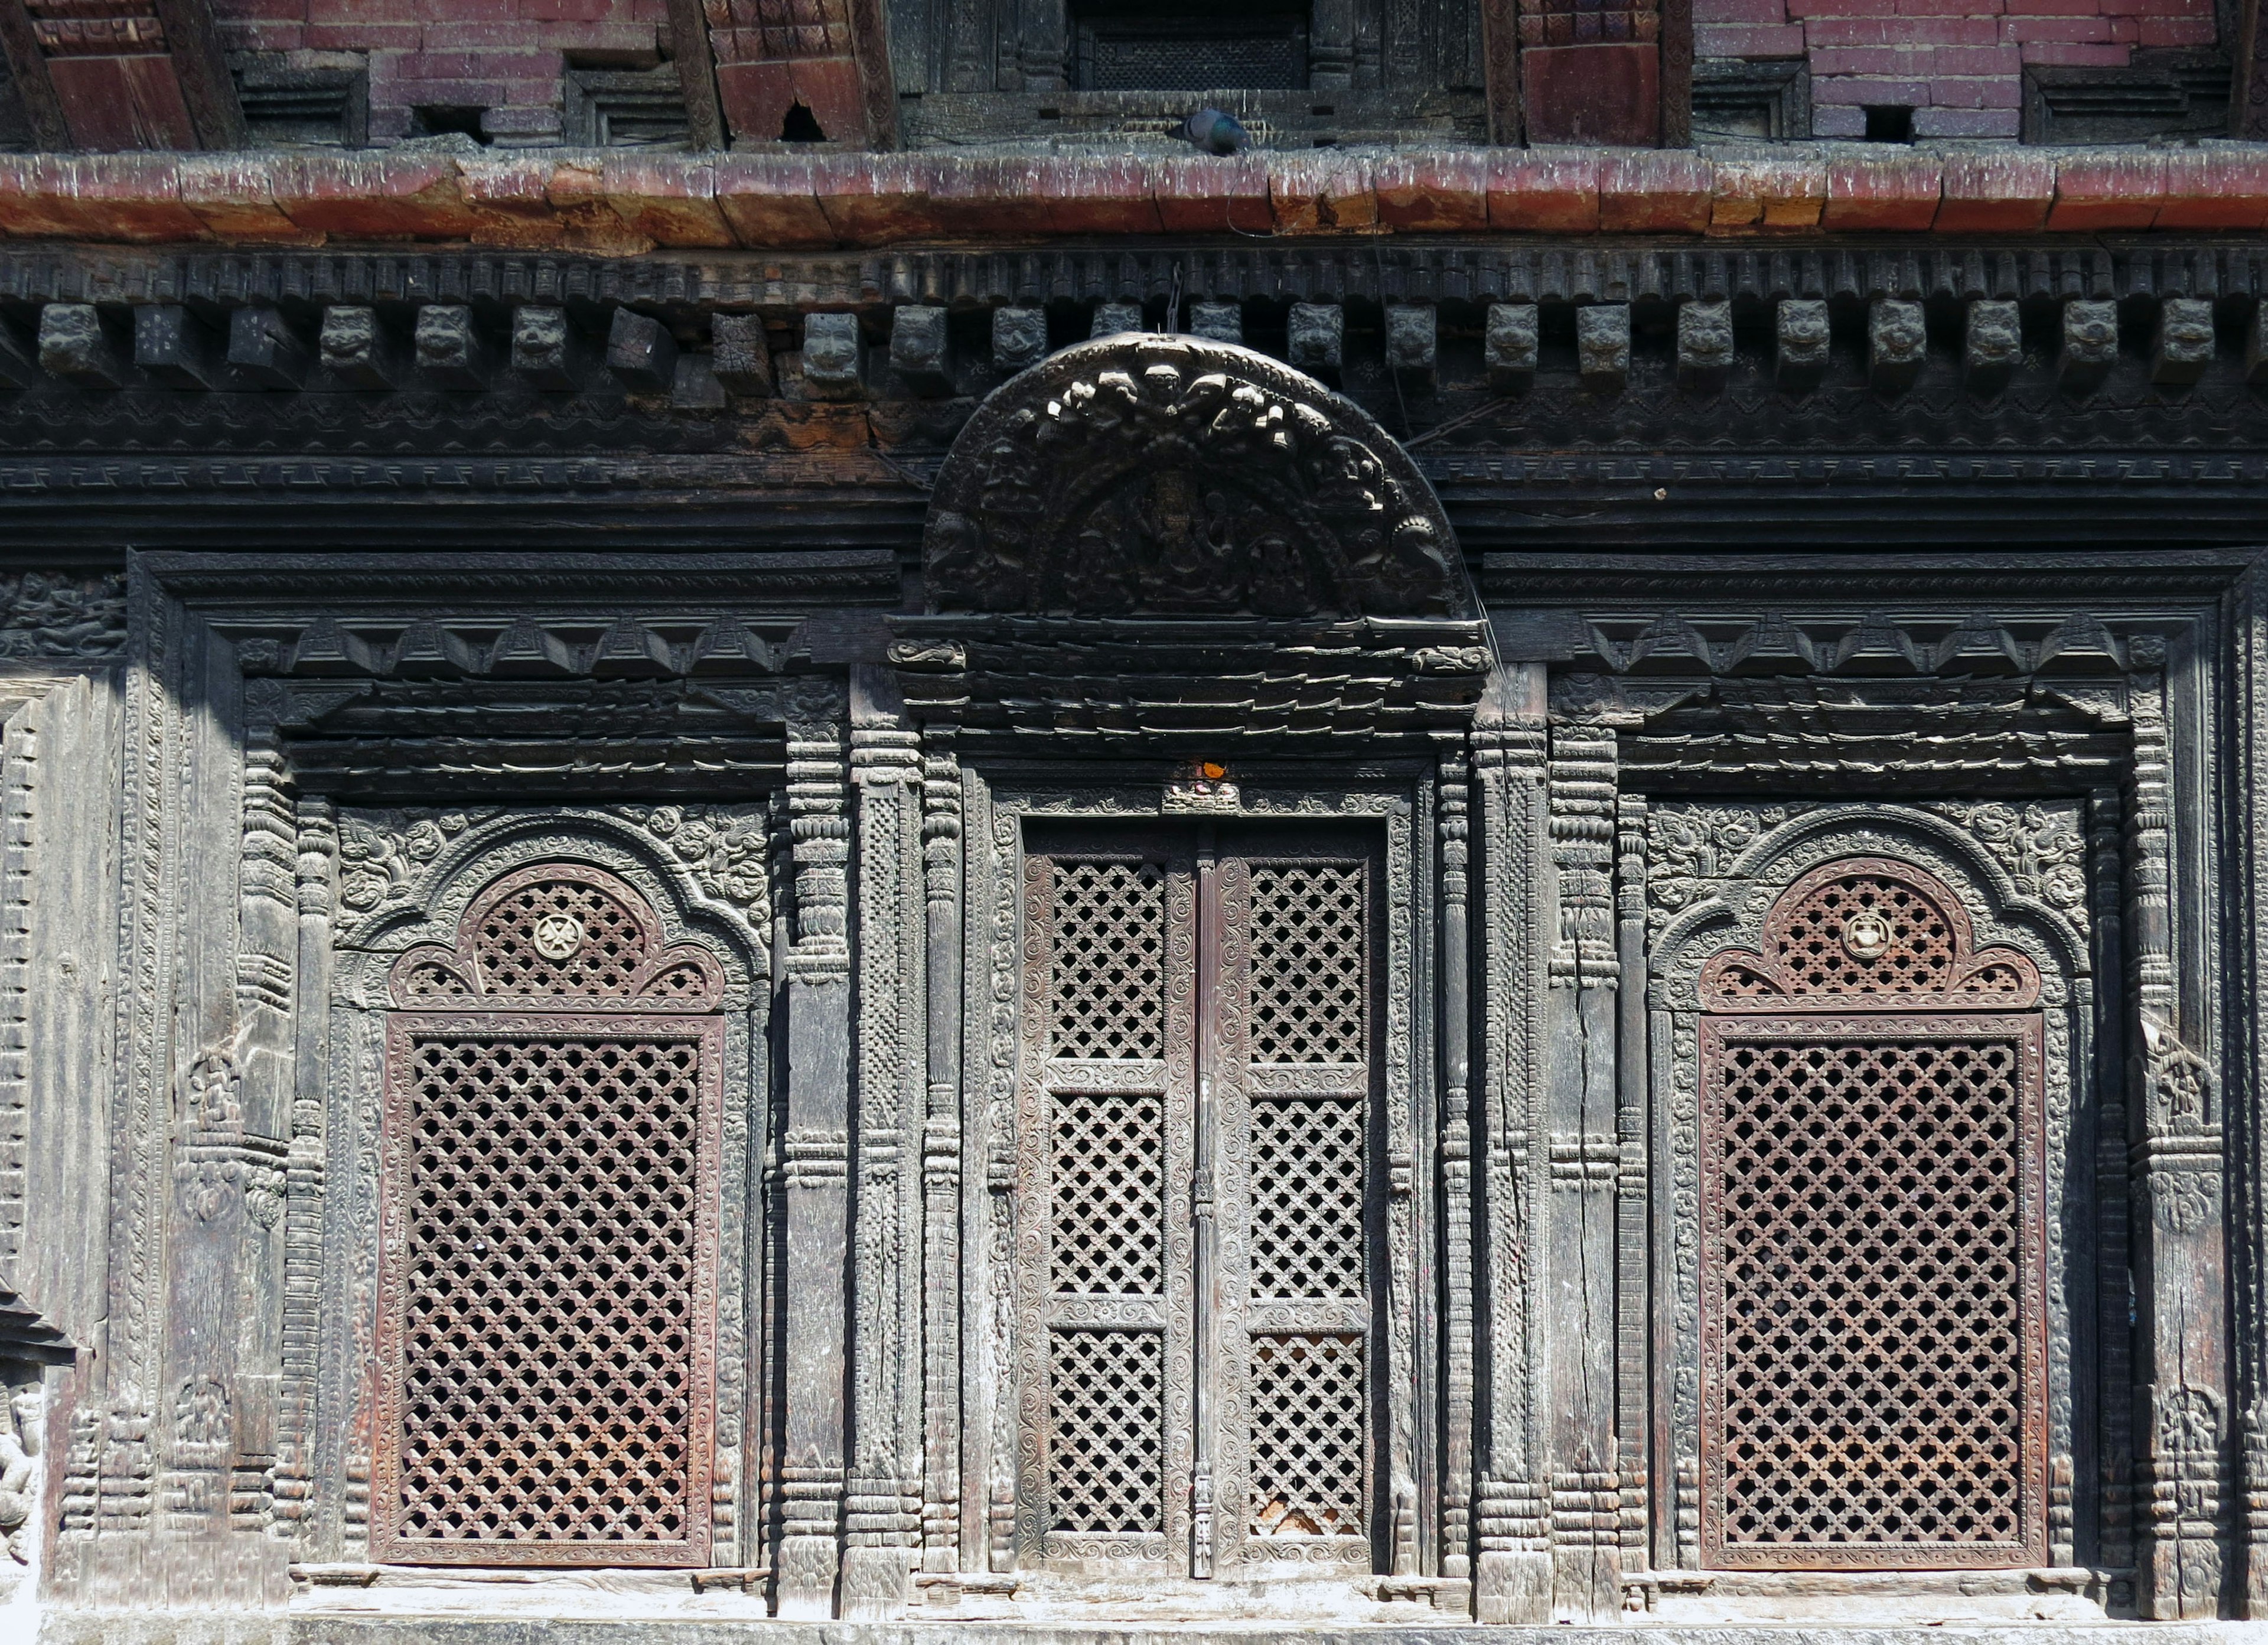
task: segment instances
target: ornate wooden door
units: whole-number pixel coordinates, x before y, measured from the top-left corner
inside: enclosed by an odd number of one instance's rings
[[[1377,1132],[1379,867],[1361,837],[1191,824],[1115,834],[1035,831],[1027,852],[1015,1250],[1019,1562],[1070,1568],[1247,1576],[1372,1568],[1381,1441]]]

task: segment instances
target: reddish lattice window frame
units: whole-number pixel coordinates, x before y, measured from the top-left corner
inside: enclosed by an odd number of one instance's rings
[[[427,1565],[705,1566],[711,1541],[724,1026],[722,968],[703,948],[667,944],[650,903],[618,877],[579,863],[541,863],[504,875],[472,901],[450,946],[420,945],[391,967],[381,1142],[380,1261],[371,1543],[375,1561]],[[510,1258],[484,1265],[490,1232]]]
[[[1943,882],[1911,864],[1872,856],[1828,862],[1797,880],[1773,904],[1758,949],[1720,953],[1701,972],[1700,1065],[1702,1562],[1725,1569],[1952,1569],[2038,1567],[2047,1561],[2047,1361],[2044,1221],[2044,1034],[2036,966],[2013,948],[1976,948],[1968,915]]]

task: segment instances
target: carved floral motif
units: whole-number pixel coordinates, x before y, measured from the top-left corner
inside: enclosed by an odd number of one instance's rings
[[[1065,350],[998,390],[963,430],[939,476],[924,545],[930,598],[936,609],[1028,612],[1316,615],[1450,614],[1469,607],[1447,519],[1420,472],[1359,409],[1268,358],[1234,345],[1148,334],[1124,334]]]

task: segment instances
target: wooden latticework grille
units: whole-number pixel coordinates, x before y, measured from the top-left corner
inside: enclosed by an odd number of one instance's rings
[[[1778,1014],[1703,1017],[1703,1551],[1713,1565],[1760,1568],[1962,1568],[2036,1564],[2044,1559],[2044,1348],[2039,1183],[2042,1020],[2036,1012],[1852,1012],[1846,994],[1880,987],[1909,1006],[1939,1006],[1984,968],[2015,977],[2027,1006],[2037,987],[2028,961],[2006,950],[1970,956],[1966,921],[1944,889],[1909,868],[1895,878],[1861,872],[1798,883],[1768,920],[1765,965],[1723,967],[1727,1001],[1753,1001],[1746,978],[1789,979]],[[1799,1011],[1807,984],[1830,997],[1815,1014]]]
[[[706,986],[675,998],[677,1014],[637,1014],[593,1008],[603,996],[559,995],[568,1013],[397,1011],[389,1022],[379,1358],[382,1433],[373,1477],[373,1557],[420,1563],[702,1563],[710,1540],[721,1024]],[[416,949],[396,964],[396,995],[422,1000],[434,974],[492,978],[515,998],[549,991],[563,975],[591,987],[634,988],[673,970],[707,982],[715,962],[662,952],[649,910],[626,888],[594,884],[586,870],[573,877],[519,877],[468,912],[453,969]],[[483,965],[498,933],[533,956]]]
[[[1164,904],[1161,873],[1154,864],[1104,860],[1064,862],[1058,869],[1053,923],[1051,1055],[1062,1058],[1105,1059],[1155,1059],[1163,1055]]]
[[[1071,1532],[1141,1533],[1162,1529],[1164,1464],[1162,1437],[1164,1383],[1163,1338],[1157,1332],[1058,1331],[1051,1333],[1050,1378],[1053,1431],[1049,1461],[1053,1529]]]
[[[1058,1095],[1056,1100],[1052,1259],[1054,1291],[1059,1295],[1158,1295],[1163,1284],[1163,1103],[1156,1094],[1130,1095],[1080,1092]]]
[[[1251,1059],[1263,1063],[1359,1063],[1364,1060],[1368,992],[1365,937],[1366,875],[1360,864],[1256,866],[1251,872],[1252,949]]]
[[[1257,1335],[1252,1346],[1251,1492],[1256,1535],[1360,1536],[1365,1528],[1367,1416],[1366,1406],[1365,1340],[1359,1334]]]

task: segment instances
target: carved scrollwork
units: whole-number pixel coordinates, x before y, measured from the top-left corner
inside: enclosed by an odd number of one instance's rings
[[[96,657],[114,654],[123,648],[127,637],[125,578],[120,574],[74,577],[59,573],[29,572],[0,578],[0,657]]]
[[[725,988],[722,968],[707,948],[690,943],[666,946],[655,912],[644,897],[611,874],[577,863],[538,863],[501,877],[472,903],[459,923],[453,947],[425,943],[405,950],[390,969],[390,989],[395,1004],[420,1009],[480,1005],[490,1009],[576,1009],[696,1012],[711,1011]]]
[[[1360,409],[1301,374],[1246,348],[1188,337],[1130,333],[1068,349],[1003,386],[966,425],[938,476],[924,548],[932,609],[1010,613],[1252,615],[1269,617],[1470,615],[1471,603],[1446,515],[1418,468]]]

